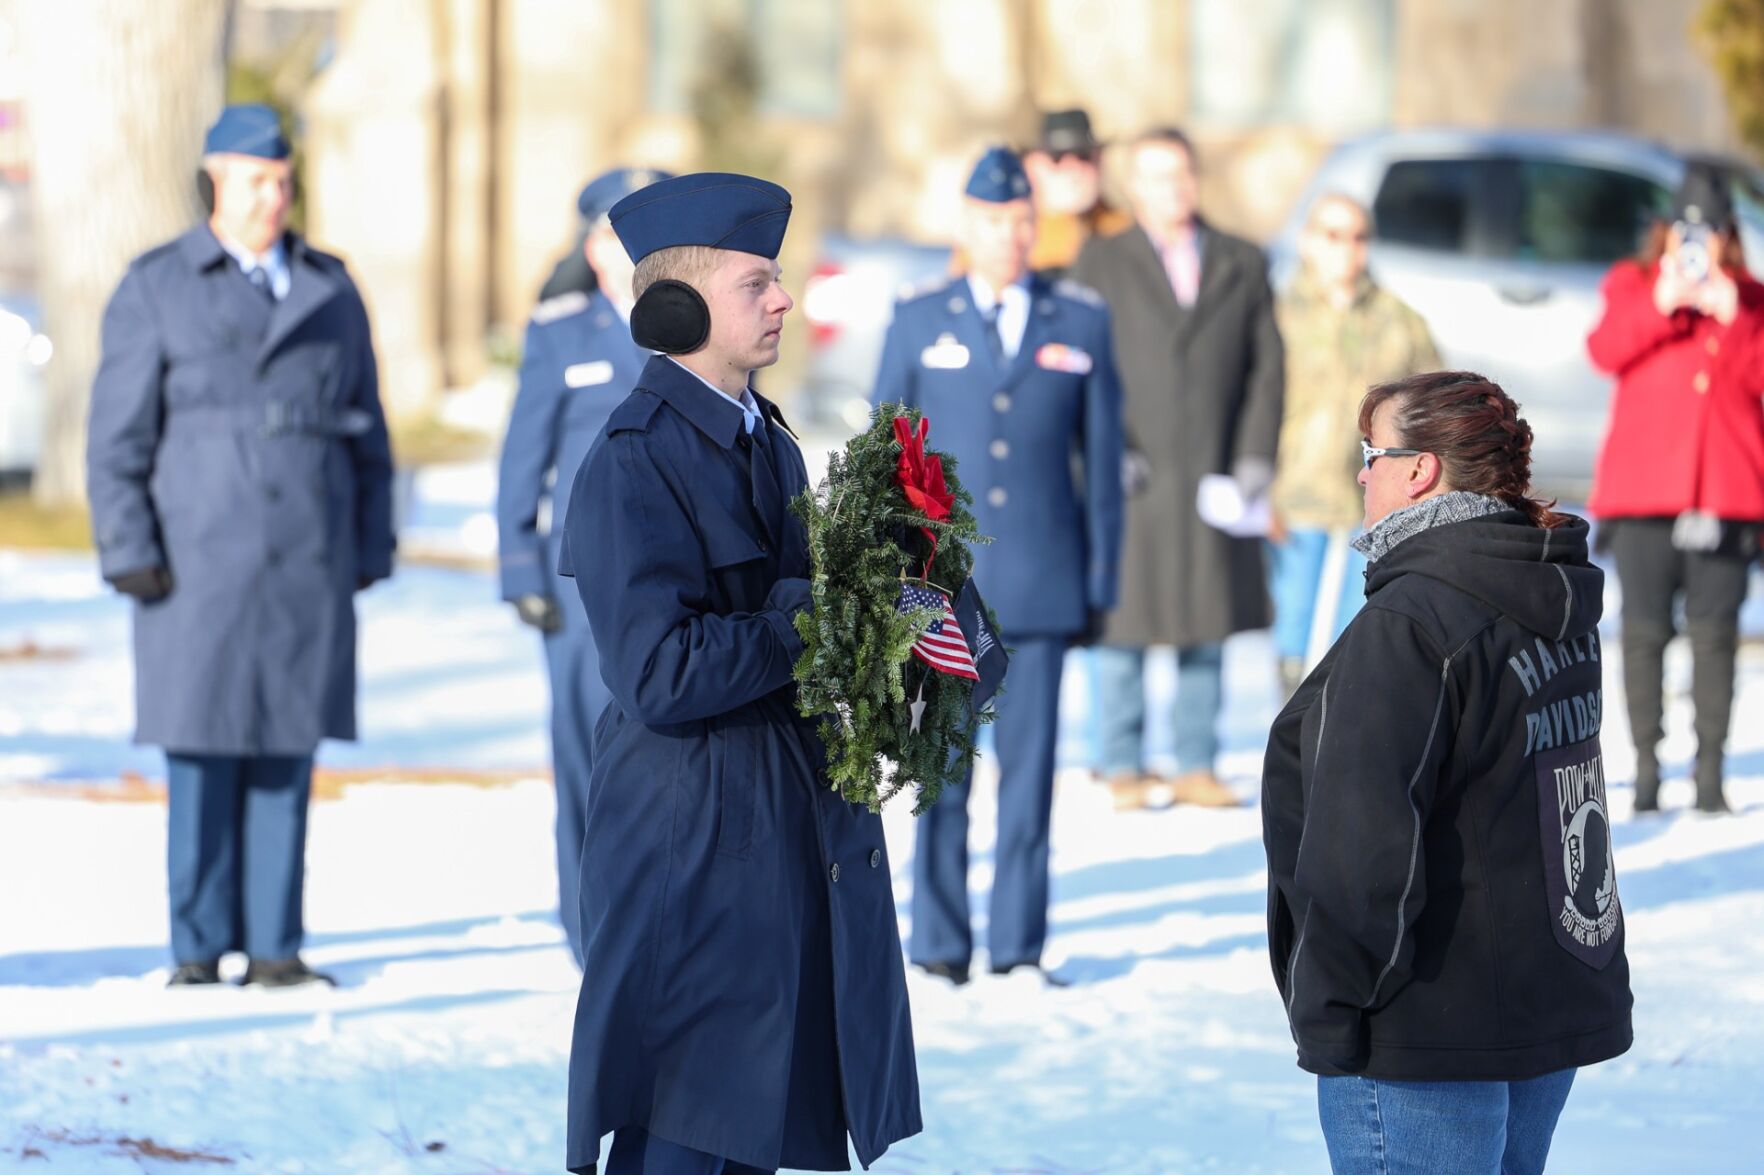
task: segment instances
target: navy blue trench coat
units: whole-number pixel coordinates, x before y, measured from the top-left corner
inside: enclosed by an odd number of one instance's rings
[[[175,584],[169,596],[135,607],[136,740],[181,753],[309,756],[322,738],[355,738],[355,590],[391,573],[394,544],[391,510],[391,460],[366,312],[343,263],[290,235],[285,240],[291,283],[286,296],[272,304],[253,288],[205,224],[135,259],[113,295],[103,318],[101,365],[93,387],[88,446],[88,489],[102,573],[108,578],[156,566],[169,570]]]
[[[792,668],[802,646],[790,618],[808,605],[806,531],[784,505],[807,484],[804,463],[773,405],[760,401],[770,423],[750,441],[739,407],[671,360],[657,356],[613,416],[575,481],[566,520],[567,550],[613,698],[597,730],[581,884],[586,958],[570,1066],[568,1167],[591,1171],[602,1135],[632,1125],[672,1142],[761,1168],[848,1169],[847,1139],[866,1168],[893,1142],[921,1130],[914,1048],[881,819],[841,799],[823,783],[824,750],[811,721],[796,715]]]

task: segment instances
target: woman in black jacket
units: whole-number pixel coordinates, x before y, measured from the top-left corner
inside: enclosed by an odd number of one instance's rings
[[[1500,387],[1471,373],[1441,371],[1373,388],[1361,407],[1367,604],[1276,719],[1266,755],[1263,798],[1271,959],[1303,1068],[1319,1076],[1320,1117],[1335,1172],[1540,1172],[1576,1068],[1622,1054],[1631,1044],[1631,1002],[1600,749],[1602,573],[1587,562],[1587,525],[1528,497],[1531,431]]]

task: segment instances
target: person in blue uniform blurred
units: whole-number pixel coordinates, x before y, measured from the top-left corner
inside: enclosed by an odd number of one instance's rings
[[[562,544],[561,507],[584,456],[614,408],[628,395],[650,353],[634,344],[629,329],[632,266],[606,216],[615,202],[666,175],[655,171],[621,168],[604,173],[584,187],[576,204],[587,226],[582,252],[597,281],[594,293],[565,292],[538,305],[528,325],[519,384],[501,454],[497,503],[501,597],[514,605],[521,620],[542,632],[550,681],[552,754],[557,804],[556,837],[561,919],[575,960],[582,958],[577,889],[594,728],[609,699],[585,614],[570,581],[558,577],[558,555]]]
[[[101,572],[118,591],[134,599],[137,741],[166,748],[169,792],[168,875],[174,987],[216,985],[223,954],[244,951],[246,984],[286,986],[330,980],[301,961],[305,840],[313,754],[321,738],[355,738],[356,621],[353,596],[392,570],[391,459],[365,307],[343,264],[285,229],[293,191],[289,145],[273,109],[229,106],[207,133],[199,185],[211,208],[210,220],[133,260],[106,308],[88,432],[88,488]]]
[[[1050,821],[1061,673],[1066,649],[1099,629],[1102,616],[1114,606],[1123,514],[1121,393],[1112,356],[1108,310],[1092,291],[1065,281],[1051,281],[1028,268],[1037,230],[1029,183],[1017,155],[998,147],[982,156],[966,186],[961,242],[971,271],[899,305],[885,340],[874,403],[901,402],[921,410],[931,422],[930,444],[954,455],[981,531],[995,541],[974,547],[974,578],[988,597],[1013,660],[1008,686],[998,701],[994,735],[1000,766],[996,863],[987,937],[992,972],[1039,966],[1047,930]],[[972,947],[967,890],[969,784],[949,790],[918,823],[911,952],[914,963],[959,985],[969,981]]]
[[[611,699],[597,732],[582,856],[581,906],[585,964],[570,1059],[567,1168],[594,1172],[604,1135],[614,1135],[604,1175],[707,1175],[790,1169],[847,1170],[849,1147],[864,1165],[921,1128],[915,1054],[881,818],[829,789],[816,721],[797,714],[793,669],[804,645],[792,621],[811,606],[806,526],[786,506],[808,483],[803,457],[780,411],[752,390],[752,372],[776,362],[785,316],[792,306],[775,262],[792,207],[785,189],[754,177],[709,172],[666,180],[625,197],[609,220],[635,264],[632,338],[655,352],[582,464],[570,493],[563,558],[584,603]]]

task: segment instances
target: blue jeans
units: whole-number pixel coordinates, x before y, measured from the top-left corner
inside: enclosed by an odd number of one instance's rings
[[[1105,775],[1142,772],[1145,768],[1144,739],[1146,709],[1144,687],[1144,648],[1098,646],[1092,650],[1098,723],[1100,768]],[[1223,699],[1223,643],[1213,643],[1177,648],[1177,689],[1172,719],[1178,774],[1213,770],[1218,750],[1217,722]]]
[[[1340,635],[1363,604],[1366,559],[1349,545],[1350,534],[1347,530],[1293,529],[1284,543],[1270,544],[1271,588],[1275,611],[1274,642],[1280,658],[1299,658],[1313,664]],[[1326,629],[1313,641],[1319,603],[1326,595],[1335,597],[1335,605]],[[1324,578],[1333,540],[1337,544],[1336,559],[1342,560],[1340,575]]]
[[[1334,1175],[1538,1175],[1543,1172],[1554,1130],[1577,1070],[1568,1069],[1526,1081],[1470,1081],[1412,1082],[1348,1076],[1318,1078],[1319,1114]]]

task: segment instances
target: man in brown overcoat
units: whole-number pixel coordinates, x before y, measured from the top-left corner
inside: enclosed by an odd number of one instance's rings
[[[1272,478],[1283,396],[1283,356],[1263,254],[1255,245],[1212,229],[1198,214],[1195,154],[1187,137],[1173,128],[1144,132],[1130,147],[1127,190],[1136,226],[1115,237],[1090,239],[1076,263],[1073,278],[1097,290],[1111,307],[1115,350],[1124,388],[1127,455],[1124,471],[1129,497],[1118,609],[1109,616],[1096,656],[1103,770],[1120,807],[1138,807],[1165,781],[1147,774],[1144,748],[1143,659],[1147,645],[1176,646],[1179,690],[1174,718],[1177,776],[1169,785],[1176,802],[1226,807],[1239,801],[1215,776],[1225,637],[1269,625],[1271,616],[1260,540],[1232,537],[1203,523],[1196,511],[1197,486],[1206,474],[1229,474],[1247,499],[1265,492]]]

